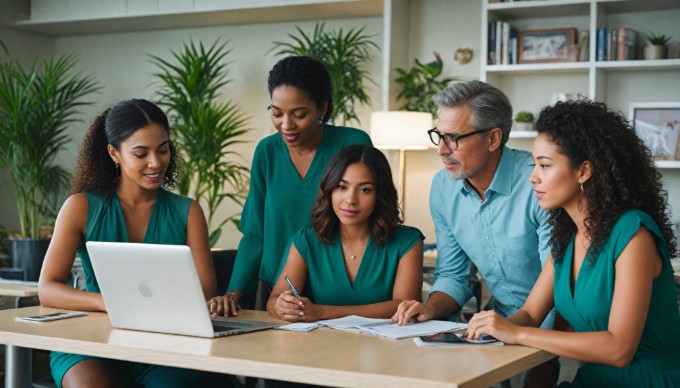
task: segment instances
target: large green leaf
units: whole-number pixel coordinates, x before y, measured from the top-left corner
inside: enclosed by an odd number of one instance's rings
[[[65,55],[57,58],[35,63],[26,70],[17,62],[11,59],[0,63],[0,166],[8,171],[15,190],[21,236],[37,239],[41,225],[53,222],[59,203],[67,193],[70,175],[64,168],[55,164],[55,159],[71,140],[67,133],[68,126],[73,123],[80,107],[91,104],[83,98],[99,89],[94,78],[74,71],[77,60],[74,55]]]
[[[432,97],[454,81],[459,80],[459,77],[449,77],[439,78],[442,72],[443,67],[443,63],[438,53],[435,53],[435,61],[424,64],[416,58],[409,69],[396,68],[397,76],[394,82],[402,88],[397,95],[397,101],[403,101],[399,109],[410,111],[414,111],[431,112],[435,117],[437,114],[437,106],[432,102]]]
[[[351,120],[358,120],[356,113],[355,104],[360,103],[366,105],[370,105],[370,98],[365,89],[365,82],[376,84],[369,76],[367,71],[362,66],[372,60],[371,50],[379,47],[371,40],[372,36],[364,34],[365,27],[349,29],[346,33],[343,29],[326,31],[324,23],[317,23],[311,36],[307,35],[303,30],[296,26],[298,35],[288,34],[292,42],[275,41],[273,49],[277,56],[291,55],[312,57],[324,64],[329,72],[333,88],[332,94],[334,109],[331,121],[345,123]]]
[[[242,206],[248,184],[249,171],[237,160],[242,158],[235,150],[237,145],[245,142],[240,138],[247,130],[246,119],[239,106],[231,102],[218,103],[219,91],[229,83],[226,58],[230,51],[218,40],[208,47],[192,41],[183,45],[178,52],[171,52],[171,61],[151,54],[151,60],[159,69],[154,75],[160,85],[157,93],[160,105],[166,108],[170,118],[180,158],[180,175],[177,188],[180,194],[192,197],[204,207],[210,229],[210,242],[213,246],[221,235],[221,228],[228,222],[238,218],[240,213],[232,215],[221,221],[215,220],[215,215],[225,199]]]

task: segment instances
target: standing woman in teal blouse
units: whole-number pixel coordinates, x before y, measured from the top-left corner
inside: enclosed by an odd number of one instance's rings
[[[235,265],[226,296],[213,299],[217,306],[215,315],[237,315],[239,300],[246,294],[254,297],[260,279],[266,298],[279,273],[282,263],[285,259],[290,238],[303,226],[310,222],[310,213],[322,174],[329,161],[337,151],[347,145],[360,143],[371,144],[369,136],[361,130],[327,124],[333,109],[330,76],[323,64],[311,58],[294,56],[285,58],[278,62],[269,73],[268,88],[271,100],[268,110],[277,133],[263,139],[256,148],[252,164],[250,188],[244,207],[239,227],[243,235],[238,247]]]
[[[322,179],[312,213],[312,224],[301,229],[293,238],[287,260],[268,301],[267,310],[274,317],[293,322],[335,318],[350,315],[380,318],[391,318],[402,300],[420,300],[422,287],[423,235],[418,229],[401,225],[396,191],[387,159],[379,150],[367,145],[352,145],[340,150],[331,161]],[[297,289],[302,290],[309,283],[312,299],[304,297],[299,300],[291,292],[284,278],[286,274]]]
[[[44,261],[39,282],[39,298],[43,306],[82,311],[107,311],[84,242],[99,241],[187,245],[191,248],[205,297],[210,298],[215,294],[215,274],[210,254],[206,221],[202,209],[196,201],[167,192],[163,187],[171,189],[175,186],[177,176],[174,147],[169,137],[169,127],[166,115],[154,104],[144,99],[122,101],[96,118],[86,134],[79,154],[72,190],[74,194],[67,199],[58,215],[52,239]],[[49,364],[58,387],[142,385],[147,386],[180,387],[212,384],[217,377],[204,372],[106,359],[52,351]],[[86,278],[86,291],[78,290],[66,285],[76,254],[80,255]],[[167,319],[174,319],[170,310]]]
[[[561,103],[543,110],[536,123],[538,134],[533,146],[533,156],[536,166],[530,179],[541,207],[549,210],[552,229],[551,243],[552,253],[524,306],[519,312],[505,319],[492,312],[476,313],[468,326],[473,338],[485,332],[507,343],[516,343],[542,349],[554,354],[586,362],[578,371],[573,382],[559,385],[581,387],[680,387],[680,320],[670,259],[677,254],[676,239],[672,231],[666,192],[662,189],[661,176],[650,157],[650,153],[624,116],[609,110],[604,104],[581,100]],[[560,332],[535,328],[554,306],[576,332]]]

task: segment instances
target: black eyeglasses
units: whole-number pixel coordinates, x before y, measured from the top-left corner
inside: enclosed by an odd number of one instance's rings
[[[444,143],[449,149],[453,151],[458,149],[460,140],[471,136],[477,134],[489,131],[497,127],[476,130],[463,135],[445,134],[440,133],[437,129],[437,126],[427,131],[431,141],[434,145],[439,146],[442,139],[444,139]]]

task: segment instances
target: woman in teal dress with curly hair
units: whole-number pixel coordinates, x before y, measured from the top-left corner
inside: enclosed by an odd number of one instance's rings
[[[485,332],[505,342],[536,347],[557,355],[585,362],[571,382],[559,386],[591,387],[680,387],[680,320],[670,259],[677,254],[676,238],[672,231],[666,194],[649,152],[628,122],[621,114],[610,111],[604,104],[580,100],[559,103],[542,111],[536,123],[538,134],[533,146],[533,156],[536,166],[531,178],[540,206],[550,211],[552,253],[522,310],[505,320],[490,311],[475,315],[469,325],[469,334],[476,337]],[[554,305],[575,332],[560,332],[535,328]]]
[[[162,110],[148,100],[134,99],[122,101],[100,114],[89,128],[82,145],[73,183],[73,195],[67,199],[58,215],[53,236],[43,265],[39,283],[39,298],[43,306],[86,311],[107,311],[84,242],[92,241],[129,242],[160,244],[188,245],[191,249],[205,298],[215,295],[215,274],[210,253],[206,221],[200,205],[191,199],[174,194],[163,188],[174,188],[177,177],[174,148],[170,140],[168,120]],[[99,358],[83,355],[52,352],[50,356],[51,372],[58,387],[141,385],[147,387],[180,387],[220,383],[225,384],[226,377],[198,371]],[[76,290],[64,283],[69,275],[76,253],[80,256],[86,277],[86,290]]]

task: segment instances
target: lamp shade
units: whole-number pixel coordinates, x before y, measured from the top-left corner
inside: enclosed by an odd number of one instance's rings
[[[429,148],[430,141],[426,132],[432,127],[433,121],[431,113],[423,112],[399,111],[380,111],[371,113],[371,118],[370,135],[375,147],[383,149],[416,150],[424,150]]]

